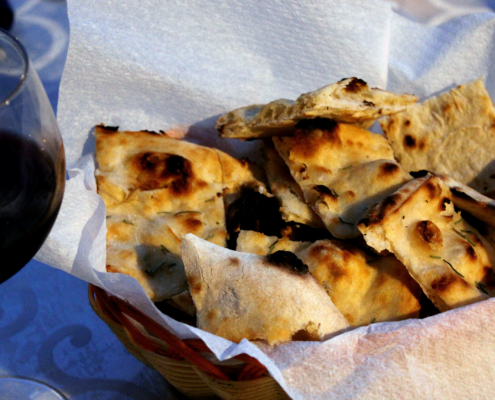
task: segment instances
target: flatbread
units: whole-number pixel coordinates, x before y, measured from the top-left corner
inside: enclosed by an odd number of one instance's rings
[[[323,289],[309,273],[300,274],[282,266],[278,266],[268,262],[266,257],[228,250],[198,238],[191,234],[184,238],[181,248],[191,294],[197,310],[197,324],[199,328],[237,343],[243,339],[254,340],[265,340],[271,345],[289,341],[294,337],[304,337],[311,340],[324,340],[340,332],[349,326],[342,314],[337,310]]]
[[[180,243],[184,235],[191,232],[221,246],[226,244],[225,212],[222,195],[223,185],[221,165],[216,151],[197,145],[150,132],[123,132],[98,126],[95,128],[96,142],[96,157],[98,164],[96,175],[98,190],[104,201],[107,209],[107,271],[124,273],[134,277],[139,281],[152,301],[158,302],[184,291],[188,286],[180,255]]]
[[[405,111],[380,120],[381,125],[392,146],[397,159],[407,171],[415,171],[423,169],[450,176],[460,182],[468,185],[481,193],[493,192],[495,188],[495,109],[482,80],[479,79],[458,87],[410,107]]]
[[[392,149],[384,137],[348,124],[341,124],[328,120],[310,120],[301,122],[297,127],[293,137],[274,137],[273,141],[278,152],[287,164],[292,176],[301,188],[306,201],[320,217],[331,234],[338,238],[348,238],[361,236],[355,224],[365,215],[369,206],[378,202],[406,182],[412,178],[393,159]]]
[[[292,241],[286,237],[280,238],[273,236],[267,236],[259,232],[241,230],[238,237],[236,251],[260,255],[268,255],[280,250],[289,251],[295,253],[311,245],[311,242]]]
[[[335,240],[321,240],[314,243],[306,242],[292,242],[285,238],[268,237],[256,232],[243,231],[239,236],[237,250],[262,255],[280,250],[291,251],[307,265],[310,272],[322,286],[331,298],[334,304],[352,326],[358,326],[367,325],[373,322],[395,321],[410,318],[419,318],[420,307],[419,300],[422,291],[419,286],[410,276],[403,264],[393,255],[383,257],[376,255],[370,255],[349,243]]]
[[[222,171],[222,180],[224,189],[223,194],[225,207],[227,208],[236,200],[240,197],[244,188],[250,188],[257,192],[271,198],[271,195],[268,191],[265,184],[266,178],[264,171],[255,164],[247,159],[243,159],[239,160],[233,157],[228,154],[216,149],[211,149],[217,152]]]
[[[285,222],[293,222],[300,223],[320,229],[325,227],[319,216],[306,204],[302,190],[291,175],[287,166],[276,150],[271,140],[265,140],[262,148],[263,160],[263,167],[266,173],[271,191],[278,200],[280,204],[280,211]]]
[[[492,297],[495,293],[495,281],[493,277],[493,267],[495,263],[495,250],[477,231],[462,218],[461,213],[455,211],[450,190],[442,180],[432,174],[412,181],[374,207],[366,219],[359,224],[359,228],[368,244],[379,252],[385,250],[392,252],[407,268],[412,277],[419,283],[424,292],[440,311],[445,311]]]
[[[495,227],[495,201],[490,198],[483,195],[471,188],[445,175],[435,174],[434,175],[440,178],[449,188],[451,192],[454,205],[462,210],[466,211],[475,217],[493,227]]]
[[[281,135],[290,134],[296,123],[301,119],[316,118],[328,118],[336,121],[354,124],[364,127],[370,127],[375,120],[381,116],[392,114],[405,110],[407,106],[413,104],[418,100],[415,96],[404,94],[400,95],[369,87],[367,83],[357,78],[347,78],[309,93],[303,94],[295,101],[284,99],[275,100],[265,105],[253,105],[237,109],[221,116],[216,125],[222,137],[244,139],[260,138]]]

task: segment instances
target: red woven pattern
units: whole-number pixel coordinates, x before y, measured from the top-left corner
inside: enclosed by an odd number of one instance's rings
[[[93,285],[89,285],[90,296],[94,297],[96,304],[107,317],[124,328],[131,339],[138,347],[162,356],[178,360],[186,359],[203,371],[216,379],[244,381],[257,379],[266,373],[266,368],[257,360],[245,354],[239,355],[234,358],[247,363],[237,376],[233,377],[223,371],[221,366],[215,365],[203,357],[200,353],[211,353],[208,347],[199,339],[180,340],[162,326],[122,299],[110,295],[104,290]],[[134,324],[131,319],[142,325],[147,330],[169,346],[163,346],[157,341],[153,341]]]

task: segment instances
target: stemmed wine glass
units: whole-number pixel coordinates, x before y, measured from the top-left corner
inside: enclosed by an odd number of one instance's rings
[[[43,244],[55,221],[62,200],[65,183],[65,160],[63,144],[53,111],[45,91],[35,70],[32,65],[24,48],[14,37],[0,29],[0,283],[5,281],[26,265]],[[13,377],[0,377],[0,393],[7,398],[24,399],[64,399],[61,395],[39,382]]]

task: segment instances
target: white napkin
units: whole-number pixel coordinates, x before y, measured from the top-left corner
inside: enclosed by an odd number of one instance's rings
[[[277,0],[246,2],[239,0],[166,2],[155,0],[84,1],[68,0],[71,35],[68,58],[61,85],[58,115],[71,171],[60,215],[46,243],[37,255],[37,259],[99,286],[128,300],[182,338],[202,338],[221,361],[243,352],[258,358],[291,397],[296,399],[361,398],[488,398],[495,375],[495,346],[491,344],[495,327],[495,301],[491,300],[426,319],[376,324],[354,330],[323,343],[295,342],[273,348],[244,341],[238,345],[175,321],[157,311],[137,282],[129,276],[105,273],[105,206],[95,193],[92,127],[99,123],[128,129],[170,130],[185,134],[187,139],[218,146],[234,155],[249,154],[253,147],[234,140],[219,140],[212,127],[219,114],[242,105],[265,102],[281,97],[292,98],[345,77],[357,76],[378,87],[386,87],[399,92],[411,92],[425,97],[458,83],[486,75],[489,89],[493,96],[495,81],[491,68],[493,33],[495,18],[493,14],[468,15],[436,27],[426,27],[392,13],[390,4],[372,0],[330,2],[316,1],[292,2]]]

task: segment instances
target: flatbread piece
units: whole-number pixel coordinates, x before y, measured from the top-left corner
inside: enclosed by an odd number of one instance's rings
[[[424,292],[440,311],[444,311],[486,299],[495,294],[495,281],[493,275],[493,267],[495,263],[495,250],[477,231],[462,218],[461,213],[455,211],[450,190],[442,180],[432,174],[409,182],[396,192],[374,207],[366,218],[358,226],[363,234],[366,242],[378,252],[385,250],[392,252],[407,268],[412,277],[419,283]]]
[[[274,137],[273,141],[278,152],[288,166],[292,176],[301,188],[306,201],[318,215],[332,235],[338,238],[348,238],[361,236],[355,224],[365,215],[369,206],[378,202],[406,182],[412,178],[394,160],[391,147],[383,136],[351,125],[337,123],[325,119],[303,121],[297,125],[294,136]]]
[[[282,343],[303,335],[310,340],[324,340],[349,326],[342,314],[337,310],[323,289],[309,273],[303,274],[296,273],[288,268],[270,263],[266,257],[228,250],[196,237],[190,233],[182,242],[181,249],[192,297],[197,308],[197,319],[199,328],[237,343],[243,339],[254,340],[265,340],[271,345]]]
[[[216,151],[197,145],[150,132],[122,132],[97,125],[95,129],[96,141],[96,157],[98,165],[96,176],[98,191],[105,203],[107,210],[107,271],[125,273],[136,278],[153,301],[160,301],[182,292],[187,288],[187,282],[180,254],[180,243],[185,234],[192,232],[221,246],[226,244],[225,214],[222,195],[223,185],[221,166]]]
[[[374,88],[370,88],[366,82],[360,79],[353,77],[326,86],[315,91],[304,94],[294,101],[283,99],[276,100],[264,105],[253,105],[237,109],[221,116],[216,125],[222,137],[244,139],[260,138],[280,135],[291,134],[292,129],[299,120],[315,118],[327,118],[368,128],[377,118],[405,110],[407,106],[413,104],[418,100],[415,96],[404,94],[399,95]]]
[[[470,186],[481,193],[487,193],[495,191],[495,108],[481,79],[462,85],[410,107],[405,111],[380,120],[381,126],[389,140],[400,164],[408,171],[426,170],[447,175],[462,183]]]

